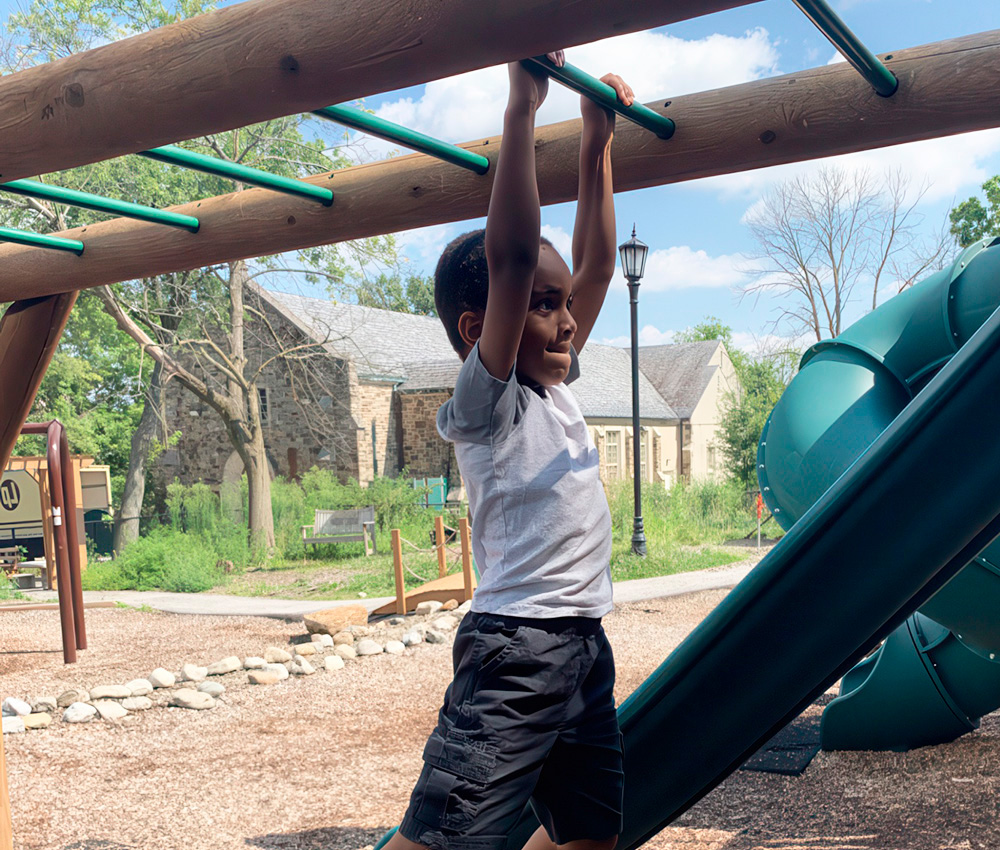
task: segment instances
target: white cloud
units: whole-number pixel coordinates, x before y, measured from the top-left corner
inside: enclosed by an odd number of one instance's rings
[[[745,260],[740,254],[711,256],[706,251],[685,246],[675,246],[654,251],[649,254],[641,284],[643,290],[656,292],[692,288],[733,288],[746,280]],[[619,284],[624,287],[624,278],[619,275]]]
[[[572,246],[572,236],[562,227],[542,224],[541,229],[541,235],[550,240],[567,264],[571,266]]]
[[[840,63],[847,61],[840,52],[835,50],[833,54],[826,63],[827,66],[832,65]]]
[[[447,244],[458,234],[458,229],[453,225],[435,225],[426,227],[402,231],[394,234],[401,253],[419,266],[433,268]]]
[[[740,83],[777,73],[778,56],[776,43],[765,29],[757,28],[739,37],[715,34],[696,40],[685,40],[666,33],[644,32],[621,35],[568,50],[568,61],[598,78],[611,70],[624,76],[642,102]],[[507,67],[497,66],[427,83],[420,98],[408,97],[382,104],[375,114],[383,118],[455,143],[500,134],[508,87]],[[538,119],[541,125],[579,116],[579,97],[559,84],[553,84]],[[365,146],[371,151],[386,154],[399,146],[371,139]]]
[[[824,165],[838,167],[849,171],[867,168],[876,174],[898,169],[909,178],[914,187],[929,186],[924,201],[949,200],[959,193],[974,193],[991,174],[986,161],[1000,153],[1000,128],[875,149],[833,157],[719,176],[693,182],[688,185],[695,189],[714,191],[725,197],[759,195],[781,181],[818,172]]]
[[[661,330],[652,325],[645,325],[639,331],[639,344],[644,346],[668,344],[672,343],[676,332],[672,330]],[[627,335],[615,337],[605,338],[597,341],[601,344],[618,347],[631,346],[631,337]]]

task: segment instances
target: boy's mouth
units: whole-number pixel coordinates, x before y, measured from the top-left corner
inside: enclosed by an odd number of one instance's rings
[[[561,344],[548,346],[546,350],[553,353],[568,355],[570,353],[571,347],[570,343],[563,343]]]

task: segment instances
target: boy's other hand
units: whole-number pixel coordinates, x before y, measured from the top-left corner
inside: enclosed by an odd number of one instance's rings
[[[537,110],[544,100],[548,90],[549,79],[546,73],[529,62],[513,62],[508,65],[510,81],[510,104],[526,104]],[[547,52],[546,57],[558,67],[562,67],[565,63],[564,51]]]
[[[615,113],[605,108],[586,96],[581,96],[581,113],[585,127],[592,133],[606,141],[613,135],[615,123]],[[602,82],[612,87],[615,91],[619,102],[626,106],[631,106],[634,101],[634,93],[630,86],[617,74],[609,73],[600,78]]]

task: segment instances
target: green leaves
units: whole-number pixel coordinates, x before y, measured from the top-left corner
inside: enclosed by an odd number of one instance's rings
[[[1000,175],[991,178],[981,185],[986,197],[986,205],[978,197],[971,197],[956,206],[949,214],[951,224],[950,231],[955,237],[959,245],[964,248],[980,239],[1000,233]]]

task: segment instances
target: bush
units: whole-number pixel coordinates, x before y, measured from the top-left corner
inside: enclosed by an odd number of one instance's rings
[[[83,587],[88,590],[160,590],[174,592],[199,592],[207,590],[219,583],[223,574],[216,548],[217,542],[208,541],[204,535],[182,532],[172,528],[158,528],[133,543],[114,561],[94,563],[83,573]]]

